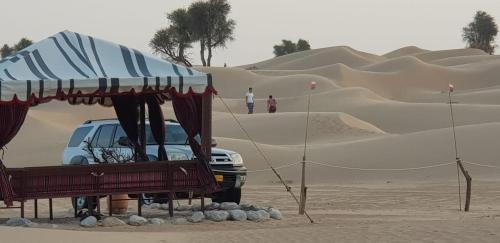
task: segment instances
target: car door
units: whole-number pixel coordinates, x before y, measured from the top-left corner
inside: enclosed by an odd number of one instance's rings
[[[94,162],[100,162],[109,163],[114,161],[107,161],[103,158],[108,157],[106,156],[103,157],[103,153],[105,153],[107,149],[108,150],[112,149],[112,143],[114,135],[116,129],[116,125],[110,124],[108,124],[100,126],[93,139],[92,138],[91,146],[93,154],[94,160],[99,160]]]
[[[133,152],[131,147],[120,145],[119,142],[120,138],[124,137],[128,137],[127,136],[121,125],[115,125],[115,131],[111,146],[119,156],[125,160],[133,160]]]

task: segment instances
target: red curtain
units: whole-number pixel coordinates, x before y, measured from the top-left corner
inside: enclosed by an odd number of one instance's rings
[[[197,135],[201,136],[202,116],[202,95],[193,94],[193,95],[184,96],[172,95],[172,103],[176,117],[181,125],[187,133],[190,146],[194,154],[200,162],[199,164],[200,170],[199,179],[210,189],[215,189],[216,185],[213,172],[210,167],[209,162],[209,154],[208,156],[202,151],[201,146],[195,139]]]
[[[155,141],[158,145],[158,160],[160,161],[169,160],[164,146],[165,140],[165,128],[166,130],[163,113],[161,109],[160,103],[157,97],[153,95],[148,95],[145,99],[148,106],[148,114],[152,135]]]
[[[138,141],[139,127],[138,129],[139,114],[138,109],[139,101],[139,97],[132,95],[124,95],[122,96],[112,96],[113,106],[115,110],[118,119],[127,136],[131,141],[137,153],[138,157],[141,161],[147,161],[148,157],[139,144]]]
[[[28,104],[8,103],[0,104],[0,150],[4,148],[18,132],[24,122],[29,106]],[[0,159],[0,191],[2,195],[4,203],[8,206],[13,206],[13,193],[11,185],[7,174],[6,169],[2,161]]]

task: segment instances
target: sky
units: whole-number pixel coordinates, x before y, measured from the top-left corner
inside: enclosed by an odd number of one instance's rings
[[[235,40],[227,45],[226,49],[217,49],[212,62],[212,66],[221,66],[225,63],[230,66],[249,64],[273,57],[273,45],[280,43],[283,38],[296,41],[300,38],[308,40],[313,48],[336,46],[349,46],[358,50],[378,54],[383,54],[402,47],[412,45],[432,50],[463,48],[465,45],[461,37],[462,28],[471,21],[476,11],[481,10],[488,12],[498,21],[500,20],[500,1],[495,0],[321,0],[229,0],[232,7],[230,17],[236,21]],[[147,52],[152,52],[147,44],[157,30],[167,26],[166,13],[178,8],[187,8],[192,1],[188,0],[61,0],[1,0],[2,11],[0,25],[0,44],[15,44],[22,36],[37,41],[63,30],[69,30],[108,40]],[[199,49],[196,47],[190,50],[194,64],[200,64]]]

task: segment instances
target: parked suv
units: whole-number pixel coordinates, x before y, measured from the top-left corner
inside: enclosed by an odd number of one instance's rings
[[[122,140],[127,137],[117,118],[106,120],[90,120],[85,122],[76,129],[71,137],[69,142],[64,151],[63,160],[63,165],[84,165],[96,163],[90,153],[84,149],[91,147],[95,151],[94,156],[100,156],[98,150],[107,149],[116,150],[117,153],[123,155],[132,154],[132,149],[123,145]],[[212,159],[210,163],[217,180],[220,184],[222,190],[212,195],[212,200],[216,202],[234,202],[239,203],[241,198],[241,188],[245,183],[247,170],[243,163],[241,155],[233,151],[213,147],[212,150]],[[187,141],[187,135],[178,122],[170,120],[165,122],[166,128],[166,138],[165,147],[167,154],[169,160],[186,160],[193,159],[194,155]],[[152,162],[157,159],[156,155],[158,150],[158,146],[152,136],[148,120],[146,122],[146,153]],[[72,199],[77,201],[78,208],[83,208],[87,206],[86,197]],[[141,195],[143,203],[147,204],[154,201],[154,196],[150,197],[145,195]],[[92,146],[87,146],[89,142]]]

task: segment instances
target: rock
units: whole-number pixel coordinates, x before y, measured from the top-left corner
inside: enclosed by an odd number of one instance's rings
[[[135,215],[133,215],[129,217],[128,224],[131,225],[136,226],[140,226],[144,225],[148,223],[148,220],[143,217],[142,217]]]
[[[200,211],[196,212],[194,212],[191,217],[190,216],[187,220],[192,223],[197,223],[202,222],[205,217],[204,213]]]
[[[270,218],[270,214],[265,210],[261,210],[257,211],[257,212],[260,216],[262,219],[263,220],[269,220]]]
[[[176,210],[179,211],[191,211],[192,209],[192,205],[181,205],[177,207]]]
[[[244,210],[245,211],[257,211],[263,209],[261,208],[251,204],[240,204],[240,209]]]
[[[201,211],[201,205],[196,204],[198,205],[193,205],[192,207],[192,211]]]
[[[213,210],[215,211],[207,211],[206,210],[205,215],[207,219],[215,222],[219,222],[227,220],[229,216],[229,213],[226,211],[219,211]]]
[[[178,225],[189,224],[188,220],[185,218],[175,218],[172,222],[172,224]]]
[[[167,210],[168,210],[168,203],[165,203],[160,205],[160,209]]]
[[[92,216],[89,216],[85,218],[80,222],[80,226],[85,227],[93,227],[97,226],[97,221],[96,217]]]
[[[250,209],[253,205],[252,204],[244,203],[240,203],[239,205],[241,210],[248,211],[250,211]]]
[[[29,227],[33,226],[34,223],[30,221],[31,220],[24,218],[20,218],[16,217],[14,218],[10,218],[6,223],[7,226],[22,227]]]
[[[165,224],[165,220],[158,218],[152,218],[151,220],[150,218],[150,223],[154,225],[158,225]]]
[[[220,204],[215,202],[213,202],[205,206],[205,210],[209,210],[208,211],[212,210],[216,210],[220,208]]]
[[[228,211],[230,216],[231,221],[232,220],[239,221],[243,221],[247,220],[247,213],[246,215],[245,211],[239,209],[236,209]]]
[[[272,219],[280,220],[282,219],[282,215],[280,211],[277,209],[273,208],[269,208],[267,211]]]
[[[126,225],[126,223],[120,219],[115,217],[107,217],[102,220],[102,226],[106,227],[110,227]]]
[[[223,210],[232,210],[239,209],[239,205],[237,203],[231,202],[224,202],[220,204],[220,209]]]
[[[152,203],[150,206],[151,209],[159,209],[161,205],[158,203]]]
[[[258,222],[267,220],[270,218],[270,214],[264,210],[260,210],[258,211],[248,211],[246,212],[248,220]]]

